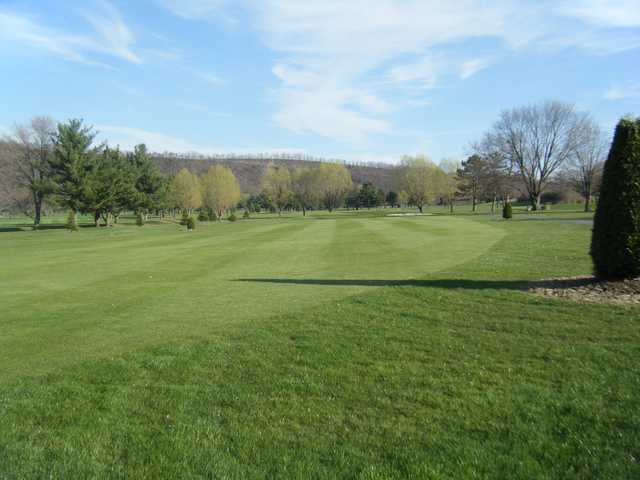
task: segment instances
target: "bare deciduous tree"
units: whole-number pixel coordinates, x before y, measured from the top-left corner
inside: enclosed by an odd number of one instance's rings
[[[500,118],[485,138],[485,142],[492,146],[493,150],[502,154],[518,173],[522,179],[533,209],[540,209],[540,198],[549,179],[574,153],[580,141],[584,118],[577,114],[572,105],[554,101],[538,105],[518,108],[502,112]]]
[[[48,117],[34,117],[29,126],[16,126],[11,141],[15,150],[13,173],[16,185],[29,191],[32,200],[34,224],[36,228],[40,225],[42,206],[45,196],[51,192],[51,184],[49,162],[49,158],[52,152],[53,138],[55,131],[55,122]]]
[[[577,146],[569,160],[569,176],[577,191],[585,199],[585,212],[590,211],[591,205],[591,200],[595,187],[596,179],[605,161],[609,146],[606,138],[598,125],[591,118],[585,118],[580,130],[580,139]]]

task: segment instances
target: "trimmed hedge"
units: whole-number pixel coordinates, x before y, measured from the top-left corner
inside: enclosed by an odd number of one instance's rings
[[[640,119],[623,118],[617,125],[612,145],[604,167],[599,199],[595,215],[590,252],[594,266],[594,273],[598,276],[606,278],[634,278],[640,276]]]

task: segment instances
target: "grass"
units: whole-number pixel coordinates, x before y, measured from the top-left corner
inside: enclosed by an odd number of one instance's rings
[[[11,232],[0,234],[2,265],[0,277],[0,478],[556,478],[637,478],[640,474],[640,373],[640,309],[580,304],[531,296],[522,290],[529,280],[589,273],[588,244],[591,226],[570,220],[586,218],[577,211],[517,214],[512,222],[481,215],[388,218],[384,210],[276,218],[265,215],[231,224],[201,225],[190,234],[173,225],[121,226],[110,230]],[[16,220],[3,220],[7,231]]]

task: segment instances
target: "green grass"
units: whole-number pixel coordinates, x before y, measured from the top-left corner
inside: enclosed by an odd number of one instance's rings
[[[640,373],[640,308],[577,304],[531,296],[522,290],[531,279],[589,273],[589,227],[578,210],[517,215],[511,222],[481,215],[437,216],[389,218],[383,210],[275,217],[265,214],[233,224],[202,224],[189,234],[176,225],[119,226],[114,229],[15,231],[16,219],[2,221],[0,287],[0,478],[635,478],[640,476]]]

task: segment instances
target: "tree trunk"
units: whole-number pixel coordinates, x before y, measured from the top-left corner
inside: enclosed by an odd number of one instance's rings
[[[452,199],[450,202],[450,213],[453,214],[454,212],[454,202]]]
[[[420,213],[423,213],[423,207],[424,206],[420,205],[418,207]]]
[[[472,197],[472,212],[475,213],[476,211],[477,198],[474,194]]]
[[[532,193],[530,196],[531,206],[533,211],[537,211],[540,210],[541,193]]]
[[[304,206],[302,207],[303,215],[304,216],[306,216],[306,210]]]
[[[34,222],[34,227],[36,230],[39,226],[41,222],[41,217],[42,199],[39,194],[35,194],[34,197],[34,205],[35,209]]]
[[[101,214],[99,210],[96,210],[94,213],[94,219],[95,227],[99,227],[99,223]]]
[[[587,192],[585,198],[585,206],[584,211],[586,212],[590,212],[591,210],[591,204],[590,206],[591,200],[591,193],[589,192]]]

